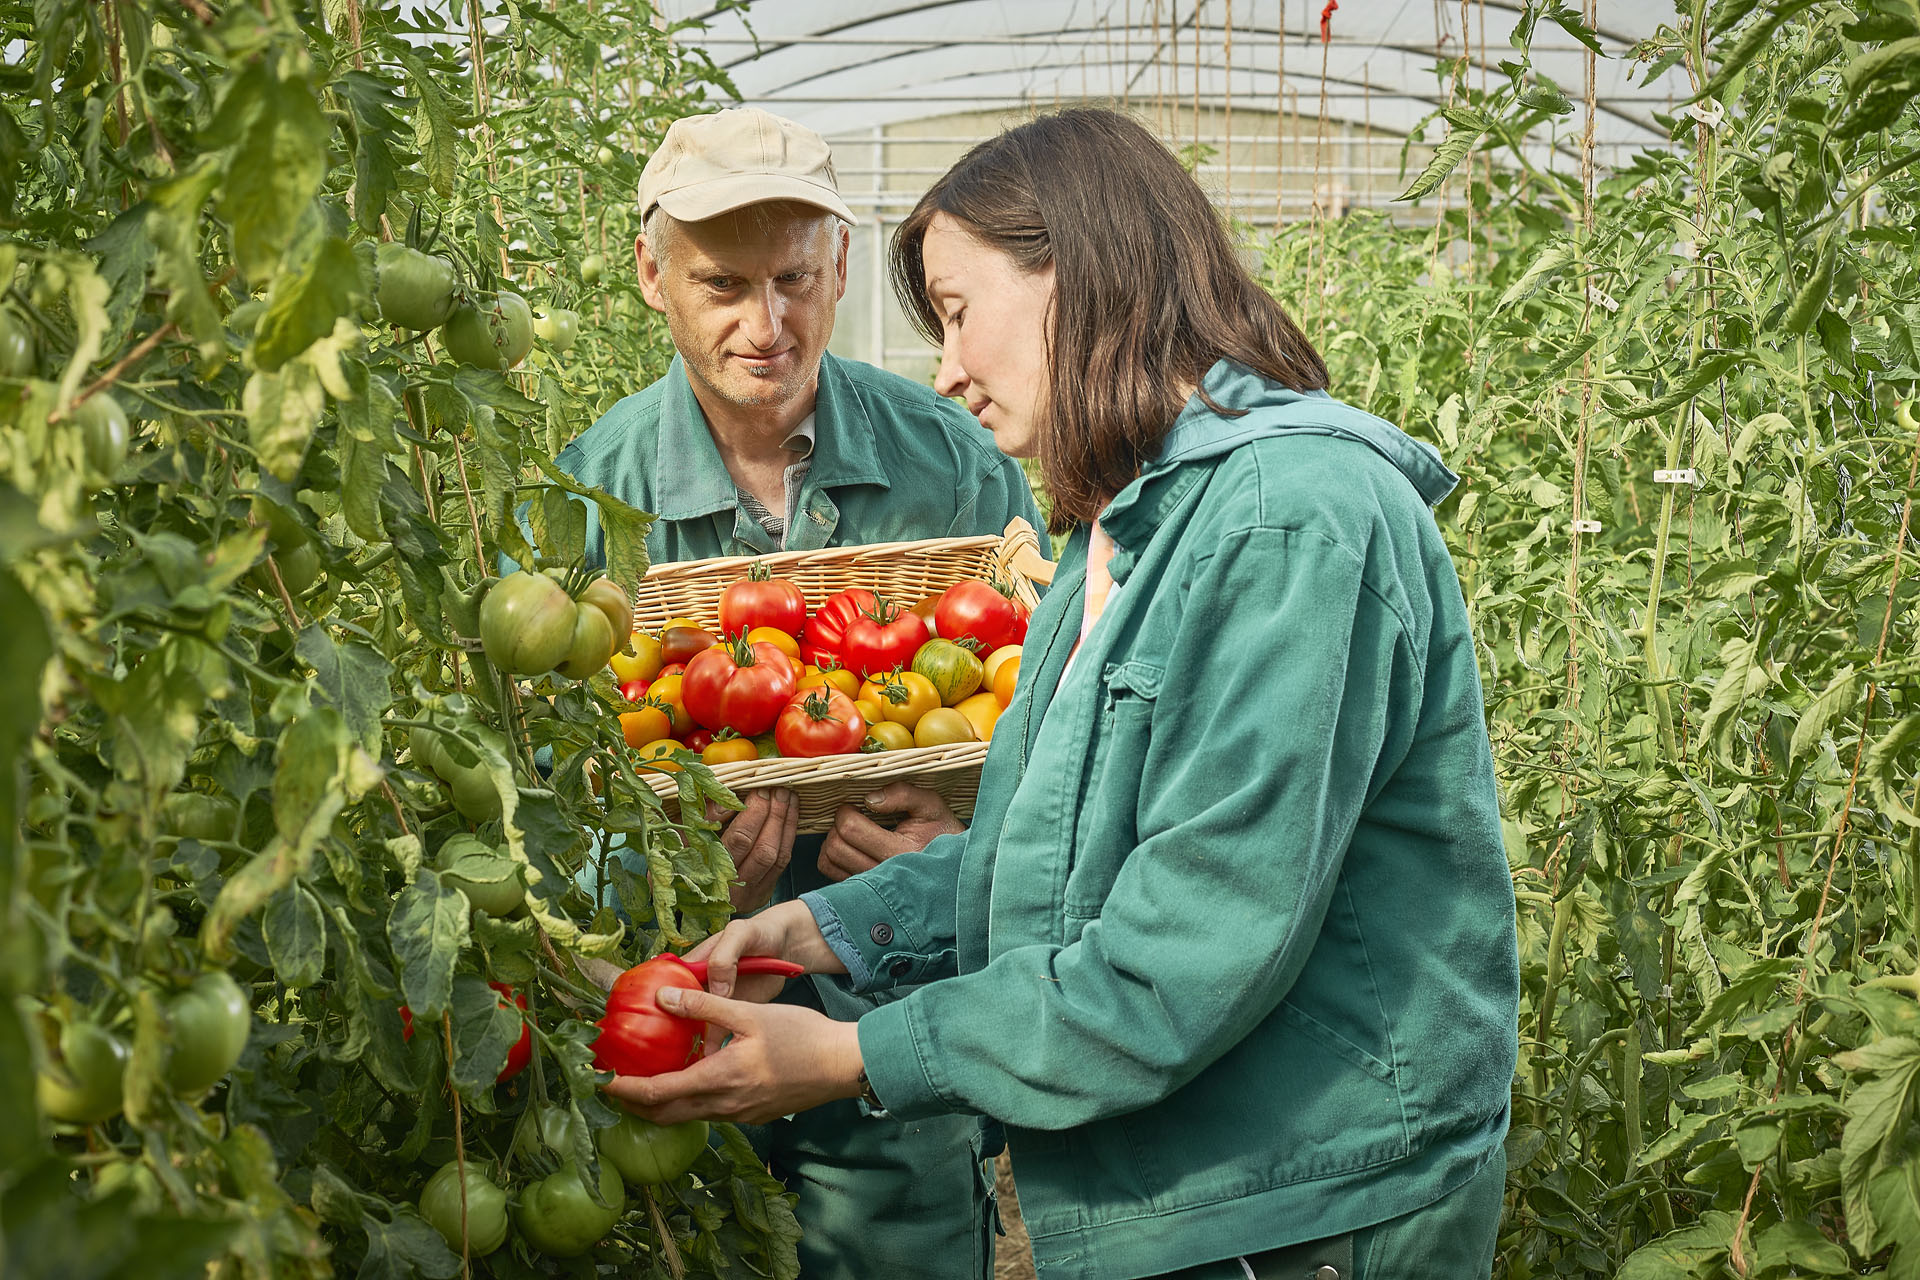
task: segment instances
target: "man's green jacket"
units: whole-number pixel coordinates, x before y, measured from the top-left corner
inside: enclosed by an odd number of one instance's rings
[[[1429,509],[1455,482],[1433,453],[1386,423],[1322,395],[1288,392],[1225,360],[1202,383],[1220,414],[1195,397],[1180,415],[1159,456],[1099,517],[1116,544],[1108,604],[1067,668],[1082,619],[1087,528],[1075,532],[1054,585],[1031,622],[1018,691],[992,739],[971,830],[804,897],[859,990],[927,983],[859,1020],[859,1042],[875,1093],[895,1116],[972,1112],[1004,1123],[1041,1276],[1136,1277],[1351,1231],[1428,1205],[1479,1171],[1503,1139],[1515,1060],[1518,981],[1513,902],[1475,653],[1459,582]]]
[[[1023,472],[961,408],[906,378],[828,354],[822,356],[815,407],[816,444],[784,549],[796,550],[953,536],[999,534],[1016,514],[1044,529]],[[684,363],[677,355],[665,377],[617,403],[555,458],[560,470],[658,517],[647,538],[654,564],[782,550],[760,525],[739,509],[736,492],[689,383]],[[596,506],[588,503],[588,559],[597,559],[603,546]]]

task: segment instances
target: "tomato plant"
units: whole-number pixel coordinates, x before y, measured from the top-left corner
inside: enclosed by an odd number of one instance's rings
[[[467,1246],[466,1252],[476,1257],[493,1252],[505,1242],[508,1231],[507,1194],[473,1162],[466,1164],[464,1179],[458,1161],[451,1161],[435,1172],[422,1190],[419,1200],[420,1216],[441,1235],[455,1253],[461,1252],[463,1236]]]
[[[776,743],[782,756],[806,757],[859,752],[864,741],[867,727],[852,699],[837,689],[820,688],[795,693],[780,712],[774,729]]]

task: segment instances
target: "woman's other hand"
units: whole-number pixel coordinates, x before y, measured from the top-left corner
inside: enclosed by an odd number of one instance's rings
[[[662,1008],[673,1014],[706,1021],[708,1044],[724,1039],[724,1045],[685,1069],[649,1077],[616,1077],[606,1091],[627,1108],[663,1126],[699,1119],[760,1124],[840,1098],[860,1096],[862,1067],[856,1023],[836,1022],[809,1008],[779,1004],[765,1005],[725,999],[708,992],[666,988],[657,997]]]
[[[774,975],[738,975],[737,962],[742,956],[769,956],[798,963],[809,973],[844,974],[848,970],[828,946],[807,905],[797,900],[780,904],[750,917],[737,918],[687,953],[686,960],[704,960],[708,966],[708,990],[714,995],[761,1003],[771,1001],[784,984],[784,980]]]

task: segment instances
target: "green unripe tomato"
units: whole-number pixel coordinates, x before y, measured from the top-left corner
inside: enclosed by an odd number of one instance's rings
[[[563,354],[573,345],[578,335],[581,320],[577,311],[560,308],[550,308],[534,315],[534,331],[537,337],[557,354]]]
[[[608,1234],[625,1209],[625,1189],[619,1175],[608,1160],[600,1162],[598,1186],[607,1208],[595,1203],[583,1184],[577,1163],[569,1158],[556,1172],[524,1189],[513,1217],[522,1235],[533,1249],[553,1257],[574,1257],[585,1253]]]
[[[120,1112],[127,1050],[124,1044],[94,1023],[83,1020],[67,1024],[59,1033],[59,1061],[44,1064],[36,1076],[36,1100],[41,1111],[52,1119],[77,1124],[94,1124],[105,1120]]]
[[[503,812],[499,794],[485,770],[477,768],[472,770],[459,770],[449,782],[455,808],[462,816],[475,823],[483,823],[499,818]]]
[[[571,654],[578,610],[564,588],[544,574],[520,572],[501,578],[487,593],[480,606],[480,639],[489,662],[509,674],[535,675],[547,672]]]
[[[199,975],[187,990],[172,1001],[168,1011],[173,1043],[166,1070],[167,1085],[177,1094],[186,1097],[198,1097],[229,1072],[242,1054],[251,1028],[252,1014],[244,991],[225,971],[212,971]]]
[[[614,1166],[629,1184],[650,1185],[665,1183],[684,1174],[707,1147],[709,1128],[707,1121],[693,1121],[671,1126],[662,1126],[636,1115],[624,1114],[616,1124],[600,1131],[596,1135],[603,1158]]]
[[[482,368],[504,370],[519,364],[531,349],[533,341],[533,320],[530,307],[520,295],[502,289],[493,295],[478,295],[473,303],[455,308],[440,331],[446,350],[456,360]]]
[[[206,841],[215,840],[230,840],[234,837],[239,811],[239,805],[232,798],[197,792],[176,792],[168,795],[162,804],[161,816],[163,828],[169,835]]]
[[[298,545],[283,553],[275,553],[275,563],[279,569],[282,581],[291,595],[298,596],[305,592],[319,577],[322,566],[320,552],[311,542]]]
[[[571,679],[586,679],[606,667],[616,647],[616,640],[606,612],[594,604],[583,601],[576,604],[575,625],[567,656],[554,667],[556,673]]]
[[[524,902],[525,892],[519,865],[511,856],[470,834],[461,833],[453,835],[443,844],[436,858],[443,883],[462,892],[474,909],[493,917],[505,917],[518,909]]]
[[[596,150],[596,161],[599,166],[604,167],[611,165],[615,159],[615,153],[610,147],[603,145]]]
[[[507,1197],[505,1191],[489,1179],[473,1161],[467,1164],[465,1176],[467,1252],[474,1257],[489,1254],[504,1243],[508,1231]],[[462,1218],[460,1167],[457,1161],[450,1162],[437,1171],[423,1189],[419,1203],[420,1215],[440,1233],[455,1253],[461,1252]]]
[[[1920,431],[1920,422],[1916,422],[1913,412],[1912,402],[1902,402],[1896,411],[1896,420],[1898,424],[1904,431],[1911,432]]]
[[[102,391],[93,395],[72,410],[73,421],[81,430],[86,461],[91,473],[110,480],[115,476],[126,456],[130,440],[130,425],[125,411],[109,392]]]
[[[634,618],[633,604],[625,591],[610,578],[599,578],[590,583],[581,593],[580,604],[596,606],[605,614],[614,634],[616,649],[622,648],[632,633]]]
[[[584,256],[580,265],[580,277],[583,283],[590,285],[597,284],[603,277],[606,267],[606,259],[602,254],[595,253]]]
[[[388,323],[411,330],[423,330],[433,328],[445,322],[454,309],[458,278],[453,263],[447,258],[426,254],[396,242],[385,242],[379,246],[376,255],[377,284],[376,301],[382,316]]]
[[[36,345],[33,332],[26,321],[10,309],[0,308],[0,376],[19,379],[32,377],[36,366]]]

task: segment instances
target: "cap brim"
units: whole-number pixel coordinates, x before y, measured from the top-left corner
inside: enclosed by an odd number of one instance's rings
[[[780,201],[803,203],[833,214],[852,225],[859,225],[858,220],[837,193],[828,187],[791,176],[756,174],[735,174],[662,193],[656,203],[675,219],[684,222],[704,221],[752,204]]]

